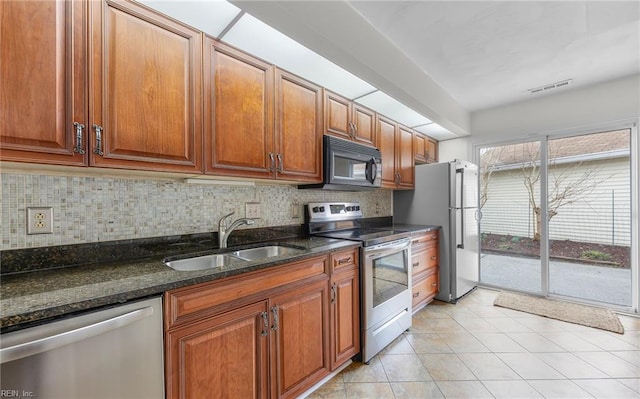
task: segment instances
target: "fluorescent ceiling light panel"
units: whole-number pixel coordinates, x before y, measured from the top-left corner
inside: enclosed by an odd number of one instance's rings
[[[429,124],[415,127],[414,130],[425,134],[437,140],[445,140],[455,138],[459,136],[451,132],[439,125],[435,123],[431,123]]]
[[[358,99],[355,101],[407,126],[413,126],[422,125],[432,122],[427,118],[425,117],[381,91],[377,91]]]
[[[141,3],[205,32],[214,37],[218,37],[223,31],[241,11],[239,8],[228,2],[223,0],[196,1],[188,0],[183,1],[169,0],[136,0]]]
[[[254,55],[350,99],[358,97],[376,89],[371,85],[285,35],[267,25],[249,14],[244,14],[236,23],[221,39],[221,40],[239,48],[248,53]]]

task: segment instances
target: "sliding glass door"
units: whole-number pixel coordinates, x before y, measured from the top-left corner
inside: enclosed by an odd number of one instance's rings
[[[481,224],[480,279],[485,284],[540,294],[542,279],[540,249],[539,228],[536,224],[535,208],[539,202],[540,194],[540,142],[526,142],[523,143],[483,148],[480,154],[479,168],[480,172],[480,209],[482,213]]]
[[[630,129],[620,130],[548,140],[548,186],[547,217],[549,221],[549,293],[585,300],[631,307],[632,299],[630,251],[631,237],[631,202]]]
[[[480,179],[481,239],[480,280],[486,285],[626,307],[632,307],[632,282],[633,278],[631,256],[632,229],[631,168],[631,128],[567,137],[543,138],[535,141],[479,148]]]

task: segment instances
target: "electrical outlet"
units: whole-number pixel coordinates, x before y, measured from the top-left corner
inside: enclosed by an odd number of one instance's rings
[[[257,202],[252,202],[250,203],[245,203],[245,217],[248,218],[253,219],[257,219],[261,218],[261,203]]]
[[[38,234],[53,234],[53,207],[27,207],[27,234],[31,235]]]
[[[292,203],[291,206],[291,218],[295,219],[296,218],[300,218],[300,207],[298,203]]]

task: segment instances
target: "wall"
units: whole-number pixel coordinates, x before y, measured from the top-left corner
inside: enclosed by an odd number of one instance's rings
[[[303,224],[303,217],[292,218],[291,207],[295,203],[302,216],[302,204],[314,201],[361,201],[365,217],[390,216],[392,211],[391,191],[381,190],[362,192],[344,192],[313,190],[299,190],[295,187],[284,185],[228,186],[217,186],[185,183],[181,181],[81,176],[55,176],[26,172],[1,173],[2,189],[0,197],[2,214],[1,225],[2,241],[0,246],[1,250],[173,235],[217,231],[217,222],[221,216],[236,211],[235,217],[245,217],[245,202],[261,202],[263,216],[253,227],[262,227]],[[52,206],[54,211],[54,233],[45,235],[26,235],[26,208],[32,206]]]
[[[458,159],[473,161],[473,154],[471,150],[471,146],[469,137],[463,137],[461,138],[453,139],[439,142],[438,147],[438,156],[439,162],[445,162]]]
[[[556,130],[574,129],[640,117],[640,74],[596,85],[570,90],[559,89],[558,93],[526,101],[475,112],[471,114],[471,132],[474,144],[510,140],[545,134],[551,134]]]

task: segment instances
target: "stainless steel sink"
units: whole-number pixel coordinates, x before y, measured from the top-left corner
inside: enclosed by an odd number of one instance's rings
[[[231,265],[246,263],[246,260],[235,257],[229,254],[216,254],[197,257],[163,262],[168,266],[178,271],[192,271],[199,270],[220,268]]]
[[[255,261],[283,255],[295,255],[303,252],[303,249],[276,245],[270,245],[261,247],[240,250],[227,253],[209,255],[170,261],[163,261],[166,265],[178,271],[191,271],[220,268],[227,266],[243,264],[249,261]]]
[[[286,255],[294,255],[299,254],[303,252],[303,250],[297,248],[274,245],[266,246],[236,251],[232,252],[231,255],[249,261],[264,259],[277,256]]]

